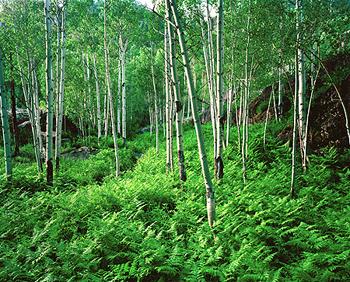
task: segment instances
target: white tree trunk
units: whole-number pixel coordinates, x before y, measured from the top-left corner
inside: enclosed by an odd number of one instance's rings
[[[106,4],[106,0],[104,2],[104,44],[105,66],[105,71],[107,86],[107,90],[109,103],[111,119],[112,131],[114,144],[115,160],[115,174],[118,178],[120,171],[118,152],[117,134],[116,130],[114,114],[113,99],[111,89],[111,82],[109,66],[109,54],[107,38],[107,31]]]
[[[278,69],[278,107],[277,105],[278,111],[278,119],[280,122],[283,114],[283,101],[282,96],[283,86],[281,77],[282,73],[281,65]]]
[[[120,136],[122,132],[121,129],[121,100],[122,82],[122,72],[121,67],[122,69],[121,53],[119,49],[118,69],[118,84],[117,103],[118,104],[117,111],[117,123],[118,133]]]
[[[265,150],[266,148],[266,139],[267,125],[269,117],[270,106],[271,104],[272,97],[272,93],[271,91],[268,104],[268,109],[267,107],[265,122],[264,129],[263,144]]]
[[[31,126],[33,139],[34,150],[37,163],[38,172],[41,173],[43,169],[42,166],[42,157],[41,152],[43,152],[39,148],[42,148],[42,141],[41,143],[41,147],[38,148],[38,139],[37,123],[36,114],[34,108],[33,101],[38,93],[35,91],[39,90],[35,87],[37,81],[34,63],[32,59],[28,57],[28,81],[24,76],[22,65],[19,54],[17,48],[16,48],[18,63],[19,65],[20,75],[25,102]],[[39,113],[39,130],[41,134],[40,125],[40,110]],[[33,99],[30,94],[33,90]],[[30,86],[30,82],[32,83],[33,87]],[[33,72],[31,71],[33,68]],[[41,136],[40,134],[40,140]]]
[[[217,58],[216,71],[216,117],[216,130],[217,140],[216,144],[217,148],[216,150],[215,165],[216,179],[222,179],[224,172],[224,168],[222,156],[222,148],[223,150],[222,141],[222,115],[221,117],[222,109],[222,99],[224,90],[223,77],[223,62],[224,58],[223,53],[224,53],[223,34],[224,23],[223,14],[223,0],[218,0],[218,5],[217,28],[217,53],[216,60]]]
[[[196,94],[193,81],[192,72],[190,65],[184,34],[181,23],[179,17],[176,5],[176,0],[165,0],[170,2],[173,16],[179,40],[183,63],[186,72],[188,93],[191,100],[193,118],[197,139],[199,155],[202,171],[204,181],[206,190],[207,210],[209,227],[212,227],[214,223],[215,217],[215,198],[214,189],[210,175],[208,163],[206,153],[203,134],[202,132],[201,123],[198,118],[197,103]]]
[[[298,88],[298,57],[296,54],[295,59],[295,83],[293,109],[293,124],[292,145],[292,151],[291,158],[292,156],[291,171],[291,179],[290,194],[291,198],[295,198],[295,182],[296,162],[296,158],[295,154],[296,150],[296,146],[297,124],[297,111],[298,104],[297,106]]]
[[[45,38],[46,44],[46,85],[47,107],[48,111],[47,118],[47,127],[46,131],[47,136],[46,141],[46,156],[47,178],[47,183],[52,186],[53,182],[53,165],[52,161],[53,157],[53,97],[52,74],[52,42],[51,35],[52,37],[51,18],[50,12],[51,4],[51,0],[44,0],[45,24],[46,40]]]
[[[34,141],[35,139],[34,145],[36,146],[38,170],[40,174],[43,170],[42,166],[44,153],[41,129],[41,113],[39,101],[39,89],[37,75],[36,71],[36,67],[34,67],[33,68],[32,78],[33,82],[33,115],[32,113],[33,118],[33,122],[35,125],[35,127],[32,126],[32,130],[34,131],[33,136]],[[33,65],[34,66],[34,62]]]
[[[126,143],[126,133],[127,135],[126,122],[127,115],[126,98],[126,73],[125,67],[126,69],[126,52],[128,44],[128,40],[123,40],[121,35],[119,38],[119,47],[121,50],[121,62],[122,62],[121,66],[122,92],[122,136],[124,146]]]
[[[276,102],[275,88],[275,84],[272,84],[272,95],[273,103],[274,111],[275,121],[278,121],[278,104]]]
[[[301,33],[300,26],[303,20],[302,17],[302,4],[301,0],[296,0],[296,13],[297,19],[296,23],[297,39],[297,47],[298,69],[297,67],[298,75],[298,120],[299,140],[302,163],[303,170],[306,170],[307,162],[306,164],[307,154],[305,146],[307,136],[305,135],[306,124],[306,110],[305,112],[306,107],[305,103],[306,91],[305,63],[305,56],[301,46],[302,42],[302,37]]]
[[[215,166],[216,150],[217,149],[216,142],[216,131],[217,133],[216,126],[216,111],[214,93],[214,82],[211,59],[210,52],[209,53],[210,48],[209,39],[210,39],[209,32],[210,27],[208,22],[208,34],[206,37],[205,34],[203,26],[202,29],[203,51],[206,70],[208,86],[208,89],[210,101],[210,113],[212,126],[213,138],[213,148],[214,160],[214,164]]]
[[[169,73],[170,65],[169,67],[170,62],[169,57],[169,35],[167,29],[167,25],[165,25],[164,28],[164,67],[165,81],[166,103],[165,111],[166,129],[166,166],[167,172],[169,172],[173,170],[172,146],[172,136],[171,107],[171,89],[169,84],[171,83],[169,77]]]
[[[152,101],[150,94],[151,93],[147,93],[148,103],[149,118],[150,132],[150,136],[152,136],[153,132],[153,128],[154,124],[153,120],[154,116],[153,117]]]
[[[233,81],[233,74],[231,74],[231,83],[229,91],[229,95],[227,105],[227,120],[226,141],[226,148],[229,144],[230,130],[231,125],[232,113],[232,107],[233,93],[236,97],[236,89],[235,85]]]
[[[109,113],[110,115],[109,107],[109,103],[108,94],[107,92],[104,96],[104,128],[105,138],[107,138],[109,129]]]
[[[95,121],[94,123],[95,118],[94,118],[95,116],[93,112],[94,112],[94,108],[92,102],[91,86],[90,73],[90,66],[89,59],[89,55],[87,52],[86,57],[86,72],[87,78],[88,94],[87,99],[88,103],[89,121],[89,126],[90,130],[95,124]],[[90,131],[89,133],[91,134],[91,129]]]
[[[66,37],[65,30],[65,24],[66,8],[63,6],[61,13],[62,18],[61,21],[61,48],[60,53],[61,57],[60,62],[61,62],[60,71],[59,92],[58,99],[57,104],[58,102],[58,112],[56,113],[57,117],[56,130],[56,148],[55,146],[56,169],[58,172],[60,165],[61,146],[62,136],[63,115],[64,113],[64,97],[65,75],[65,41]]]
[[[102,129],[101,126],[101,103],[100,90],[99,81],[96,63],[96,55],[94,52],[93,56],[94,72],[96,88],[96,92],[97,110],[97,130],[98,144],[100,141]]]
[[[177,73],[176,58],[176,47],[174,39],[173,41],[174,33],[173,27],[171,21],[171,11],[168,0],[166,3],[166,12],[168,32],[169,44],[169,56],[171,77],[172,89],[174,94],[176,127],[176,132],[177,148],[178,156],[179,176],[181,181],[186,181],[185,158],[184,154],[183,137],[183,129],[182,125],[183,123],[182,119],[183,115],[183,109],[180,89],[179,85],[179,81]],[[187,111],[190,112],[190,107]]]
[[[249,11],[247,22],[247,41],[246,46],[245,55],[244,76],[245,74],[244,83],[244,92],[242,106],[242,141],[241,145],[242,163],[243,181],[246,182],[246,162],[248,147],[248,130],[249,130],[248,126],[249,116],[248,107],[249,85],[248,76],[249,76],[248,72],[249,66],[248,67],[249,62],[249,58],[250,36],[250,32],[249,34],[250,26],[250,13]],[[250,0],[249,2],[249,8],[250,6]]]
[[[11,149],[11,144],[10,129],[8,115],[8,102],[5,90],[3,66],[2,53],[0,49],[0,98],[1,114],[2,128],[4,148],[5,167],[5,171],[7,179],[10,180],[12,175],[12,170]]]

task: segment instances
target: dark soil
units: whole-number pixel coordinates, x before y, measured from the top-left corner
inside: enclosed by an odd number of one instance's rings
[[[310,149],[316,150],[323,147],[330,146],[341,148],[349,147],[349,142],[346,131],[344,111],[337,93],[333,84],[334,83],[340,94],[345,105],[348,115],[350,115],[350,54],[340,54],[323,62],[331,77],[330,79],[322,66],[321,67],[317,81],[310,111],[309,128],[308,143]],[[260,95],[252,101],[249,109],[250,113],[250,123],[258,122],[262,122],[266,119],[268,101],[273,87],[269,86],[263,90],[261,95]],[[290,93],[294,88],[294,80],[291,79],[288,83],[285,82],[285,90],[283,100],[283,112],[284,118],[289,116],[291,113],[293,97],[294,93]],[[292,126],[288,125],[278,136],[285,141],[292,139]],[[307,101],[309,101],[311,89],[310,80],[308,78],[307,89]],[[273,104],[271,103],[269,114],[270,118],[274,118]]]

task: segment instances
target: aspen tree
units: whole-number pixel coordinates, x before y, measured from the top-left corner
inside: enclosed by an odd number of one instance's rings
[[[227,121],[226,142],[226,148],[229,144],[230,130],[231,125],[232,113],[232,100],[234,99],[235,103],[236,123],[237,123],[238,119],[237,120],[238,109],[236,104],[237,102],[237,90],[235,81],[234,76],[234,66],[235,62],[234,51],[236,47],[235,42],[235,33],[233,30],[232,42],[233,40],[233,45],[231,51],[231,63],[230,84],[228,101],[227,110]],[[231,13],[235,18],[236,11],[232,2],[231,3]],[[237,124],[237,128],[239,132],[238,124]],[[234,97],[233,96],[234,93]]]
[[[223,170],[222,147],[222,118],[221,114],[222,110],[223,84],[223,46],[224,48],[223,39],[223,29],[224,25],[223,12],[223,0],[218,0],[218,5],[217,28],[217,61],[216,68],[217,66],[216,81],[217,79],[216,86],[216,131],[217,129],[216,136],[216,147],[217,145],[215,160],[215,167],[216,175],[217,179],[221,179],[223,176]]]
[[[239,128],[240,128],[242,124],[243,111],[243,107],[244,91],[245,88],[244,79],[241,79],[240,82],[240,93],[239,110],[238,127]]]
[[[126,101],[126,82],[125,71],[126,65],[125,67],[126,61],[126,53],[128,44],[128,40],[123,40],[122,36],[120,34],[119,39],[119,47],[121,51],[121,79],[122,93],[121,91],[122,97],[121,95],[122,103],[122,136],[124,146],[126,143],[126,119],[127,115],[126,110],[127,112]]]
[[[204,70],[202,73],[202,97],[201,110],[201,114],[203,115],[205,111],[205,97],[206,95],[205,96],[205,92],[206,94],[204,85],[208,85],[207,84],[206,72]]]
[[[283,63],[282,58],[282,45],[279,50],[279,56],[278,75],[278,100],[277,109],[278,115],[278,119],[280,122],[283,114],[283,100],[282,96],[283,86],[282,80],[281,78],[283,69],[282,66]],[[279,28],[280,36],[282,36],[283,31],[284,33],[283,28],[282,18],[281,16],[280,21]],[[283,45],[283,40],[282,43]]]
[[[46,85],[47,107],[48,111],[47,116],[47,127],[46,131],[47,136],[46,141],[46,155],[47,177],[47,183],[52,186],[53,180],[53,165],[52,161],[53,157],[53,99],[52,76],[52,41],[51,37],[52,33],[51,20],[50,10],[51,6],[51,0],[44,0],[45,23],[46,39],[45,37],[46,45]]]
[[[162,120],[163,132],[163,136],[165,139],[166,141],[167,134],[166,136],[167,131],[167,127],[166,112],[166,100],[167,98],[165,88],[165,82],[163,85],[163,97],[165,97],[165,100],[163,100],[161,111]],[[165,74],[164,77],[165,79]]]
[[[118,177],[120,172],[120,170],[118,152],[117,134],[116,130],[114,114],[113,99],[111,89],[111,82],[109,66],[109,54],[107,38],[107,23],[106,4],[107,0],[105,0],[104,3],[104,44],[105,66],[105,72],[109,104],[111,120],[113,139],[114,143],[115,161],[115,166],[116,164],[115,171],[116,177]]]
[[[2,130],[4,147],[5,169],[6,176],[8,180],[10,180],[12,175],[12,170],[11,149],[11,144],[10,129],[8,115],[8,102],[5,90],[4,80],[3,61],[2,56],[2,52],[0,49],[0,100],[1,112]]]
[[[272,86],[272,90],[271,95],[272,93],[273,107],[274,111],[275,121],[278,121],[278,107],[276,101],[275,89],[275,85],[273,82]]]
[[[278,71],[278,102],[277,109],[278,115],[278,119],[280,122],[283,114],[283,101],[282,96],[283,86],[281,76],[282,72],[282,68],[283,67],[279,66]],[[280,59],[280,63],[281,65],[281,61]]]
[[[84,109],[82,122],[86,121],[87,123],[87,135],[89,135],[89,128],[90,124],[89,119],[90,111],[88,108],[88,95],[86,90],[89,82],[88,83],[87,69],[86,65],[87,65],[86,59],[86,55],[82,50],[82,56],[81,56],[83,72],[84,81],[83,88],[83,107]]]
[[[33,59],[28,57],[29,61],[28,66],[28,87],[25,98],[25,101],[27,109],[32,132],[34,149],[36,160],[37,160],[38,172],[41,173],[42,169],[41,150],[40,152],[39,146],[39,142],[37,132],[38,132],[36,128],[37,126],[36,118],[35,113],[34,97],[38,95],[36,85],[37,80],[35,72],[36,67]]]
[[[154,112],[155,126],[156,144],[156,149],[157,155],[159,152],[159,129],[158,110],[158,103],[156,82],[155,78],[154,69],[154,63],[155,57],[153,48],[153,44],[152,42],[151,49],[151,56],[152,60],[151,65],[151,72],[152,80],[154,95]]]
[[[295,5],[296,14],[297,20],[296,19],[297,45],[297,56],[298,62],[297,66],[298,80],[298,124],[299,140],[302,163],[303,170],[306,170],[307,163],[306,162],[307,158],[306,153],[307,155],[306,149],[304,146],[307,136],[305,135],[306,121],[305,101],[306,91],[305,68],[305,59],[304,52],[301,46],[302,43],[301,26],[303,20],[302,9],[302,0],[296,0]]]
[[[94,72],[96,89],[96,93],[97,111],[97,130],[98,144],[100,141],[102,128],[101,127],[101,103],[100,90],[99,81],[96,63],[96,55],[94,52],[93,56]]]
[[[117,127],[118,133],[120,136],[122,132],[121,129],[121,100],[122,82],[122,70],[121,51],[119,47],[119,51],[118,68],[118,76],[117,101]]]
[[[310,85],[313,86],[317,77],[316,69],[317,69],[316,57],[315,53],[316,54],[318,50],[318,45],[315,41],[311,49],[310,60]]]
[[[317,70],[317,73],[315,74],[312,73],[313,78],[311,80],[312,84],[311,85],[311,91],[309,100],[308,105],[307,113],[306,114],[305,133],[306,137],[304,140],[304,147],[307,152],[307,139],[309,127],[309,120],[311,109],[311,108],[313,97],[315,90],[316,83],[319,73],[320,69],[320,65]],[[307,156],[306,154],[302,157],[306,158],[302,161],[306,162],[307,160]]]
[[[231,77],[230,81],[231,80],[230,84],[228,100],[227,105],[227,119],[226,124],[227,122],[226,138],[226,142],[225,144],[226,148],[229,144],[230,130],[231,125],[231,121],[232,117],[231,118],[232,113],[233,93],[236,97],[236,93],[235,95],[236,89],[233,77],[233,72],[232,70]]]
[[[59,89],[57,102],[58,106],[58,112],[56,112],[57,119],[56,128],[56,145],[55,150],[56,166],[56,170],[59,171],[60,165],[61,146],[62,138],[63,112],[64,114],[64,97],[65,75],[65,39],[66,41],[65,25],[66,9],[64,1],[60,3],[62,4],[61,16],[61,41],[60,56],[61,54],[60,63],[61,63],[60,70]]]
[[[250,35],[250,22],[251,18],[250,11],[251,6],[249,1],[249,10],[248,14],[246,31],[247,33],[247,39],[246,46],[245,55],[244,76],[245,74],[244,83],[244,94],[242,98],[242,121],[241,119],[242,125],[242,143],[241,145],[242,163],[243,181],[246,182],[246,163],[248,144],[248,122],[249,118],[248,107],[249,87],[249,83],[248,79],[249,79],[248,69],[249,57]]]
[[[193,74],[194,88],[197,89],[197,73],[195,68],[196,64],[196,58],[194,55],[193,58],[189,61],[191,61],[192,69]],[[191,104],[190,99],[186,99],[188,100],[188,110],[187,114],[189,119],[191,115],[192,116],[191,108]],[[186,90],[185,84],[186,86],[186,77],[184,74],[184,87]],[[200,99],[198,98],[197,98],[198,100]],[[181,88],[180,91],[181,93]],[[188,98],[188,95],[187,96]]]
[[[154,118],[152,106],[152,102],[150,93],[148,91],[147,96],[148,107],[149,117],[150,132],[150,136],[152,136],[153,130],[153,122],[154,124],[153,120]]]
[[[39,101],[39,91],[38,80],[36,71],[36,67],[33,67],[32,79],[33,81],[33,107],[32,105],[33,113],[32,112],[33,119],[33,124],[32,128],[33,132],[33,139],[37,141],[33,142],[36,147],[35,151],[37,152],[37,161],[39,173],[40,173],[44,170],[43,169],[42,165],[44,161],[43,158],[44,154],[43,153],[43,144],[41,128],[41,113]]]
[[[110,113],[109,106],[110,106],[109,104],[108,93],[106,93],[104,97],[104,128],[105,138],[107,138],[109,129],[109,117]]]
[[[88,105],[89,121],[88,128],[91,129],[94,125],[94,116],[93,111],[94,107],[92,105],[91,85],[90,72],[89,53],[86,53],[86,73],[87,81],[88,93],[87,97]],[[91,132],[91,130],[90,129],[89,136]]]
[[[202,32],[203,48],[203,52],[206,70],[207,78],[208,89],[210,101],[210,113],[212,126],[213,138],[213,145],[214,161],[214,165],[215,167],[216,151],[217,148],[216,143],[216,132],[217,134],[216,125],[216,109],[215,105],[214,88],[214,81],[212,67],[212,62],[209,50],[210,50],[209,39],[211,38],[209,35],[209,31],[210,27],[208,27],[207,36],[205,36],[205,34],[202,21],[201,20],[202,26],[201,28]],[[210,20],[209,15],[209,9],[207,8],[208,17],[208,21]],[[207,5],[208,7],[208,2]],[[208,24],[209,26],[209,21]]]
[[[251,85],[252,77],[253,73],[255,69],[254,62],[254,54],[251,59],[250,68],[247,86],[246,106],[246,121],[245,119],[246,125],[246,139],[245,146],[246,160],[248,157],[248,147],[249,141],[248,143],[249,137],[249,102]]]
[[[84,71],[84,79],[86,87],[84,87],[84,98],[85,98],[84,102],[84,106],[86,110],[85,112],[87,116],[87,118],[86,116],[88,122],[87,126],[88,134],[89,136],[91,133],[91,129],[94,125],[94,117],[92,104],[90,78],[90,77],[89,57],[88,53],[84,54],[83,52],[82,55],[82,59]],[[87,87],[87,94],[85,91]]]
[[[187,105],[187,120],[189,120],[191,115],[191,108],[190,101],[188,98]],[[183,110],[184,112],[184,109]]]
[[[210,78],[211,84],[210,102],[211,108],[211,113],[213,117],[212,119],[213,133],[213,141],[214,139],[213,145],[214,147],[213,154],[215,173],[216,176],[216,166],[217,150],[218,148],[217,143],[218,139],[217,134],[218,131],[216,118],[217,118],[216,92],[215,66],[215,62],[214,47],[212,31],[213,27],[212,26],[212,19],[210,16],[209,6],[209,2],[207,0],[207,6],[206,4],[207,9],[208,23],[207,21],[208,37],[208,50],[209,68],[211,79]]]
[[[186,181],[185,161],[183,141],[183,129],[182,125],[183,123],[182,116],[183,109],[181,96],[178,77],[177,75],[176,56],[176,47],[174,37],[174,33],[171,15],[171,12],[168,0],[166,0],[166,10],[167,26],[169,42],[169,56],[171,79],[172,88],[174,95],[175,114],[176,136],[177,144],[178,160],[179,172],[180,180]],[[187,110],[190,112],[190,109]]]
[[[56,45],[57,43],[56,50],[56,74],[52,79],[53,83],[53,87],[55,87],[54,91],[56,100],[60,99],[59,98],[60,78],[60,64],[61,54],[60,56],[61,48],[61,8],[59,5],[59,1],[57,1],[56,4],[56,23],[57,21],[56,27],[57,25],[56,32]],[[56,126],[57,128],[58,119],[59,103],[56,103],[56,110],[55,108],[56,114]]]
[[[19,67],[22,89],[31,127],[33,139],[34,149],[39,174],[43,171],[42,164],[42,147],[43,149],[42,143],[40,123],[40,110],[38,104],[38,91],[37,82],[36,67],[34,61],[28,57],[28,79],[25,78],[18,50],[16,50]],[[33,95],[30,94],[33,93]]]
[[[297,110],[298,104],[297,106],[298,88],[298,56],[296,52],[295,59],[295,86],[294,91],[293,112],[293,124],[292,145],[292,153],[291,176],[290,195],[291,199],[295,197],[295,182],[296,162],[296,158],[295,154],[296,150],[296,145],[297,123],[297,114],[298,108]]]
[[[19,154],[19,131],[17,122],[16,105],[15,87],[14,76],[14,67],[13,63],[12,52],[10,54],[10,74],[11,80],[10,84],[11,100],[11,105],[12,121],[12,125],[13,137],[15,145],[14,152],[14,156],[18,156]]]
[[[272,93],[271,91],[268,104],[268,109],[267,107],[265,122],[264,129],[263,144],[265,150],[267,148],[265,148],[266,146],[266,137],[267,125],[269,117],[270,106],[271,104],[272,97]]]
[[[169,149],[170,157],[169,162],[170,160],[170,166],[172,172],[174,168],[173,153],[173,133],[174,113],[174,95],[173,90],[171,86],[170,69],[170,62],[168,67],[169,71],[169,76],[168,74],[169,80]]]
[[[199,155],[202,171],[204,181],[206,190],[207,210],[209,227],[212,227],[214,223],[215,217],[215,198],[214,189],[210,175],[208,163],[205,150],[205,144],[200,121],[198,117],[197,100],[193,80],[192,72],[189,59],[184,33],[180,19],[178,13],[176,4],[176,0],[170,0],[169,2],[174,20],[179,40],[183,63],[185,69],[187,81],[187,86],[189,97],[191,100],[193,118],[197,139]]]
[[[169,37],[167,25],[165,25],[164,28],[164,79],[166,99],[165,112],[166,134],[166,168],[168,172],[172,171],[173,167],[172,148],[172,141],[171,143],[172,138],[171,105],[171,89],[169,83],[169,56]],[[168,14],[168,10],[166,7],[166,14]],[[165,0],[167,6],[168,0]],[[166,18],[167,21],[167,15]]]
[[[241,134],[240,123],[242,107],[241,108],[242,94],[241,96],[242,88],[243,88],[241,83],[239,83],[239,85],[235,92],[235,99],[234,97],[235,103],[235,107],[236,113],[235,118],[236,118],[237,136],[237,141],[238,147],[240,150],[241,146]],[[240,102],[240,105],[238,105],[238,98]]]

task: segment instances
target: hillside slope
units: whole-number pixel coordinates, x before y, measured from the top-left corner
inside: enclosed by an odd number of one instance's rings
[[[28,151],[28,159],[22,158],[16,165],[13,185],[6,185],[1,180],[0,231],[0,281],[71,280],[100,281],[320,281],[350,281],[350,227],[349,223],[350,201],[348,190],[350,179],[350,167],[342,168],[349,155],[338,155],[334,149],[325,149],[320,156],[310,156],[311,166],[305,175],[298,174],[298,197],[294,200],[289,199],[290,149],[280,143],[275,137],[281,128],[275,125],[268,129],[268,150],[264,151],[262,144],[263,125],[253,125],[251,131],[247,186],[242,186],[240,157],[236,147],[234,129],[231,146],[224,151],[225,175],[221,182],[216,184],[217,210],[217,220],[214,230],[209,229],[206,218],[204,189],[201,176],[194,130],[188,127],[185,133],[185,152],[188,181],[180,185],[175,174],[166,176],[164,143],[158,156],[153,148],[145,150],[154,139],[147,134],[140,135],[125,148],[120,149],[124,173],[118,180],[113,177],[113,150],[105,148],[87,160],[65,160],[62,165],[63,174],[57,178],[54,188],[45,187],[43,179],[31,176],[36,172]],[[206,125],[204,129],[210,161],[212,165],[211,129]],[[130,161],[134,151],[145,153],[135,165]]]
[[[310,116],[310,129],[308,139],[310,149],[318,149],[328,146],[332,146],[340,148],[349,148],[349,140],[346,133],[344,109],[342,107],[336,88],[339,92],[341,96],[348,114],[350,116],[350,54],[344,53],[330,58],[322,62],[317,79],[313,96],[311,103]],[[294,91],[294,77],[288,81],[284,81],[283,106],[284,117],[290,120],[286,127],[280,136],[285,140],[292,138],[292,117],[291,119]],[[273,87],[269,86],[250,104],[250,114],[251,122],[263,122],[267,114],[268,101]],[[310,79],[307,80],[307,105],[310,101],[311,87]],[[269,111],[269,117],[274,118],[274,110],[272,105]],[[275,94],[278,91],[276,82],[275,87]]]

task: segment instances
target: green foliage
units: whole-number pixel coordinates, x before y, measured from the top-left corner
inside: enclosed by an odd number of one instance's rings
[[[249,157],[248,182],[246,186],[242,185],[240,157],[235,144],[235,130],[232,130],[232,144],[224,152],[225,174],[221,182],[216,184],[217,208],[217,221],[213,231],[207,226],[204,191],[193,128],[187,127],[184,135],[188,181],[180,185],[175,172],[166,176],[164,144],[157,156],[154,148],[146,150],[153,138],[147,133],[139,136],[120,149],[121,162],[124,173],[116,180],[113,175],[113,151],[106,142],[101,145],[98,153],[85,160],[63,159],[61,173],[57,175],[54,187],[45,187],[43,179],[33,176],[36,170],[28,147],[23,151],[29,161],[16,163],[12,185],[1,182],[0,229],[0,263],[1,267],[0,280],[9,281],[19,280],[24,281],[48,280],[59,281],[303,281],[345,281],[350,279],[349,248],[350,250],[348,216],[350,212],[348,188],[350,173],[347,164],[349,152],[340,153],[333,149],[325,149],[317,155],[310,155],[311,166],[305,174],[298,173],[298,197],[293,201],[289,197],[290,161],[290,148],[273,137],[281,128],[281,124],[270,124],[268,132],[268,151],[262,147],[263,125],[255,125],[251,128]],[[208,146],[211,140],[211,128],[205,125],[204,134]],[[209,161],[212,164],[212,149],[207,146]]]

